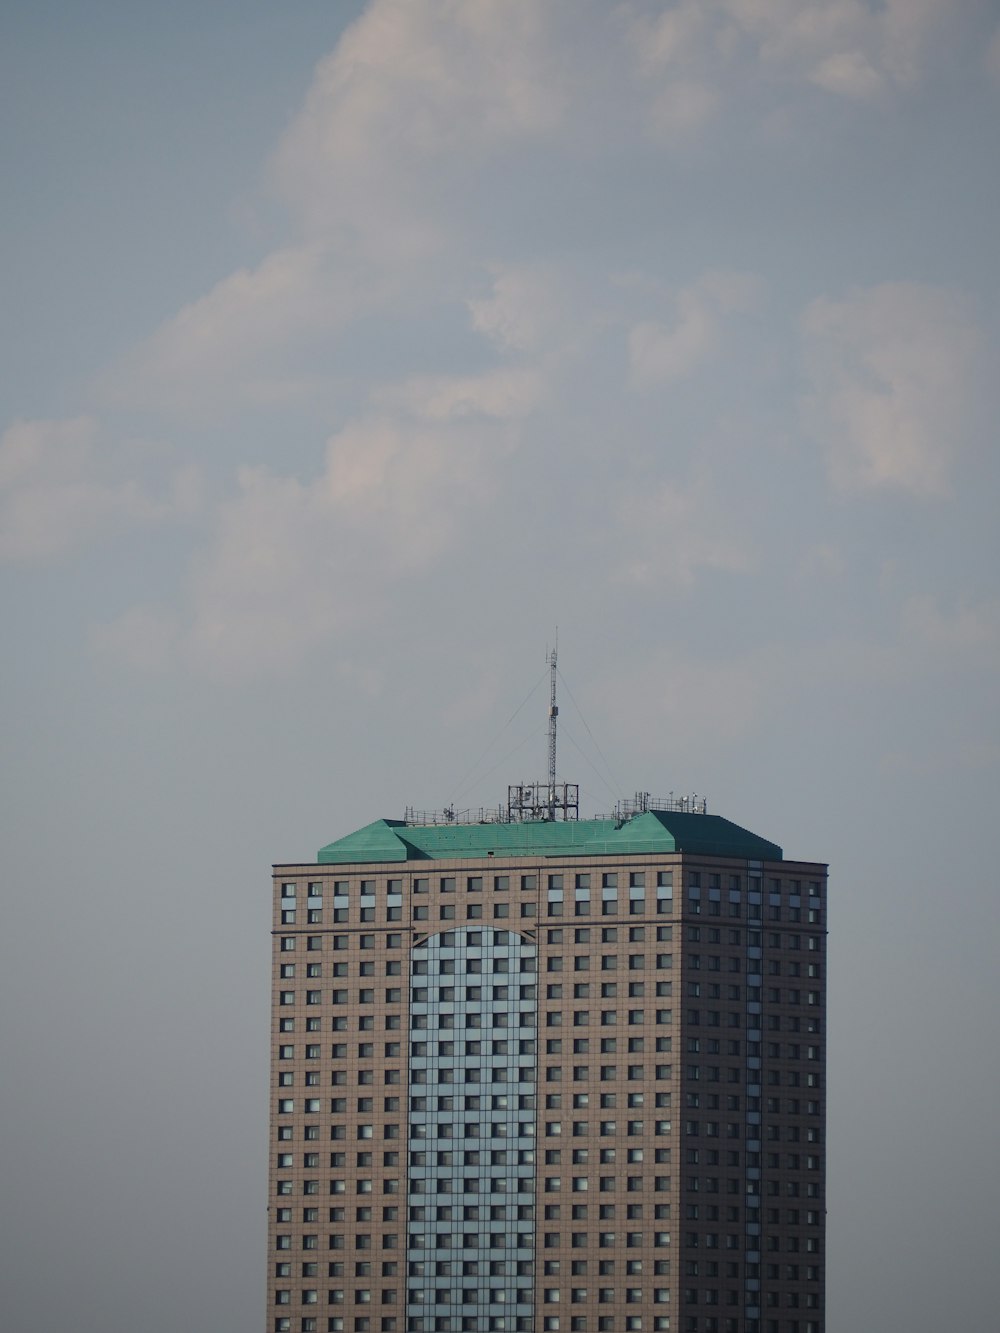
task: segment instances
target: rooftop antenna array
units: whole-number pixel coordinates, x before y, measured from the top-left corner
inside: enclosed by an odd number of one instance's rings
[[[550,701],[548,717],[548,820],[555,820],[556,782],[556,757],[558,708],[556,700],[557,682],[557,648],[558,636],[556,632],[556,642],[549,656],[550,686]]]
[[[557,643],[547,655],[550,680],[550,700],[548,714],[548,783],[534,782],[510,785],[508,789],[508,816],[511,821],[538,820],[553,822],[559,820],[579,819],[579,784],[557,783],[557,666],[558,654]]]
[[[456,810],[453,804],[442,810],[418,810],[408,805],[403,818],[407,824],[518,824],[529,821],[554,823],[558,820],[580,820],[580,786],[575,782],[556,782],[556,735],[559,706],[556,701],[556,678],[559,674],[559,629],[556,629],[556,646],[545,650],[545,663],[548,669],[548,782],[517,782],[507,787],[507,803],[498,809]],[[652,796],[647,792],[636,792],[634,796],[617,800],[612,814],[597,814],[596,818],[610,818],[618,829],[641,814],[655,813],[708,814],[708,801],[694,791],[687,796]],[[541,683],[540,677],[513,716],[517,715]]]
[[[457,809],[452,805],[442,810],[420,810],[406,806],[405,823],[419,825],[574,821],[579,819],[579,784],[557,782],[557,731],[559,711],[557,700],[558,654],[558,631],[554,648],[545,651],[550,683],[547,732],[548,781],[535,781],[509,785],[507,804],[498,808]],[[659,812],[707,815],[708,807],[706,798],[695,793],[678,795],[671,791],[667,797],[658,797],[644,791],[637,791],[632,798],[618,799],[611,816],[599,815],[595,817],[612,819],[618,827],[643,814]],[[532,697],[542,681],[540,677],[516,712]]]

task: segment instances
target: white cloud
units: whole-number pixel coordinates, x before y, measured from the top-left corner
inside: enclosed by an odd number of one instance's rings
[[[624,35],[639,82],[640,97],[645,100],[644,113],[648,126],[660,139],[684,142],[723,107],[724,71],[730,62],[718,43],[718,34],[711,6],[689,0],[650,15],[637,5],[623,5],[618,11],[624,22]]]
[[[721,341],[725,319],[729,316],[753,310],[761,291],[761,282],[752,275],[733,273],[710,273],[680,292],[675,299],[674,321],[668,326],[658,322],[644,321],[634,326],[629,335],[629,357],[633,383],[644,386],[687,378],[716,351]]]
[[[311,484],[254,469],[241,472],[239,493],[222,508],[213,548],[196,578],[188,651],[195,664],[209,669],[264,670],[281,668],[347,627],[379,613],[388,595],[429,568],[449,547],[490,491],[489,474],[478,440],[442,428],[404,427],[389,419],[377,418],[353,424],[329,441],[324,472]]]
[[[865,99],[895,86],[911,85],[920,75],[926,51],[939,30],[955,16],[956,0],[889,0],[884,4],[874,4],[867,0],[722,0],[722,8],[745,38],[753,42],[760,62],[847,98]]]
[[[965,8],[965,0],[889,0],[885,5],[866,0],[684,0],[650,14],[646,5],[637,2],[624,8],[638,73],[649,85],[651,125],[667,135],[689,132],[711,118],[723,104],[752,96],[762,74],[779,83],[810,83],[840,97],[859,101],[914,84],[921,76],[928,52],[954,19],[956,8]]]
[[[478,400],[470,381],[409,388],[396,397],[419,409],[414,420],[384,411],[351,423],[329,440],[322,472],[311,481],[257,467],[241,469],[236,493],[217,508],[210,544],[193,571],[187,607],[179,618],[151,607],[139,607],[96,633],[100,651],[149,666],[176,661],[213,675],[286,673],[309,651],[358,626],[375,623],[401,592],[427,573],[475,526],[478,513],[494,493],[495,473],[518,440],[509,421],[511,390],[480,384]]]
[[[696,51],[710,42],[712,26],[712,6],[693,0],[682,1],[650,15],[635,7],[625,7],[622,11],[630,20],[629,34],[639,67],[644,73],[653,74],[667,68],[686,65]]]
[[[445,421],[481,416],[497,419],[512,419],[525,416],[536,408],[545,391],[543,378],[536,369],[528,367],[510,368],[503,367],[477,375],[461,376],[418,376],[376,395],[376,400],[386,407],[402,409],[411,415],[430,421]]]
[[[677,322],[670,329],[659,323],[647,321],[637,324],[629,334],[628,347],[632,381],[640,386],[687,378],[709,357],[716,347],[718,339],[718,325],[713,313],[702,302],[679,297],[678,301]]]
[[[217,283],[208,293],[183,308],[104,378],[103,391],[114,402],[154,404],[173,411],[199,409],[230,403],[266,405],[298,397],[311,383],[303,380],[293,355],[323,334],[341,330],[361,313],[382,301],[386,290],[375,274],[338,264],[321,244],[283,249],[270,254],[256,268],[239,270]]]
[[[622,504],[619,516],[619,542],[622,558],[618,576],[638,585],[669,586],[690,591],[700,571],[713,570],[734,573],[748,573],[754,562],[748,545],[736,535],[737,528],[727,517],[707,473],[702,473],[687,485],[670,482],[634,494]]]
[[[651,11],[641,2],[609,6],[594,0],[372,0],[317,68],[305,101],[273,157],[272,178],[307,238],[347,262],[369,261],[384,269],[414,268],[449,251],[468,227],[487,162],[513,162],[527,150],[607,152],[651,117],[658,127],[687,136],[724,106],[750,94],[760,68],[854,97],[916,79],[924,52],[956,0],[893,0],[881,7],[868,0],[687,0]],[[266,267],[287,265],[287,255],[268,259]],[[269,274],[254,274],[258,287]]]
[[[617,197],[591,226],[586,200],[599,212],[610,166],[618,187],[665,158],[641,136],[648,115],[687,134],[727,108],[751,106],[755,81],[772,88],[813,81],[853,98],[904,85],[919,76],[923,44],[941,12],[935,0],[878,9],[859,0],[713,0],[607,6],[588,0],[373,0],[318,69],[308,96],[275,156],[275,177],[292,209],[292,239],[258,263],[225,278],[170,319],[114,375],[109,388],[122,401],[183,409],[282,403],[342,376],[354,400],[368,400],[369,412],[335,434],[315,477],[296,472],[258,432],[241,457],[279,457],[270,468],[243,468],[232,496],[218,507],[182,613],[161,618],[142,607],[115,626],[121,652],[193,662],[212,669],[276,668],[358,622],[455,547],[484,496],[496,494],[492,456],[509,448],[539,408],[573,423],[558,446],[536,436],[532,476],[555,475],[554,448],[575,450],[574,495],[561,522],[583,526],[591,455],[608,456],[621,421],[637,454],[660,434],[642,394],[621,392],[624,340],[632,389],[669,388],[711,364],[760,303],[763,284],[750,273],[711,271],[684,286],[683,254],[653,257],[646,272],[617,272],[653,244],[672,217],[670,165],[634,206],[637,247],[608,257],[609,219],[632,205]],[[953,297],[898,283],[811,306],[806,321],[813,389],[809,412],[838,485],[936,494],[947,485],[973,334]],[[758,559],[706,473],[652,486],[621,505],[616,586],[691,588],[705,571],[747,572]],[[132,472],[62,464],[36,493],[21,485],[13,546],[73,544],[104,526],[150,521],[181,505],[178,496],[154,499]],[[581,215],[546,217],[544,233],[526,225],[542,176],[577,186],[568,205]],[[685,393],[694,431],[710,430],[722,395],[699,402]],[[829,544],[804,559],[809,574],[835,573]],[[762,377],[745,374],[737,389],[751,408]],[[536,191],[515,217],[522,178]],[[464,303],[472,333],[455,328]]]
[[[828,90],[846,97],[861,99],[872,97],[881,90],[882,82],[879,72],[870,62],[869,58],[861,50],[838,51],[825,57],[814,65],[809,76],[811,81]]]
[[[955,460],[967,433],[975,395],[981,340],[963,299],[951,290],[913,283],[891,283],[854,291],[841,301],[822,299],[810,304],[804,319],[812,394],[807,403],[807,422],[825,449],[831,479],[844,490],[894,489],[926,497],[946,494]]]
[[[296,240],[218,282],[208,293],[187,305],[106,377],[105,391],[114,400],[183,410],[279,403],[318,391],[317,383],[297,370],[304,350],[339,336],[350,323],[374,311],[410,309],[414,293],[433,291],[438,301],[458,278],[474,221],[482,164],[492,156],[523,143],[546,143],[564,123],[570,95],[572,8],[562,0],[542,6],[527,0],[374,0],[316,69],[304,106],[284,136],[272,164],[272,183],[292,212]]]
[[[881,9],[862,0],[691,0],[667,7],[568,0],[373,0],[317,68],[308,95],[274,155],[270,180],[293,216],[290,240],[255,265],[235,272],[181,310],[106,378],[105,390],[113,401],[200,412],[279,404],[331,392],[303,352],[326,339],[332,361],[339,337],[359,316],[413,309],[415,295],[434,290],[438,299],[460,299],[470,270],[481,265],[484,239],[520,192],[538,191],[538,167],[572,185],[574,176],[608,164],[650,129],[689,142],[701,125],[728,109],[756,116],[760,83],[812,82],[856,98],[917,79],[924,51],[941,18],[943,0],[895,0]],[[550,267],[529,260],[500,268],[492,297],[470,303],[476,328],[511,350],[537,350],[556,317],[564,283]],[[703,310],[688,314],[689,327],[675,346],[665,346],[655,326],[636,331],[638,361],[685,361],[684,339],[711,338]]]
[[[346,227],[353,241],[370,253],[417,256],[433,243],[435,228],[412,207],[435,163],[456,161],[516,142],[550,135],[563,121],[569,101],[566,23],[573,20],[572,8],[561,0],[445,0],[374,0],[318,68],[305,105],[284,140],[276,159],[276,172],[288,197],[296,201],[311,231]],[[409,209],[385,209],[386,202],[408,196]]]
[[[112,448],[103,440],[95,420],[84,417],[68,420],[17,421],[0,438],[0,559],[15,563],[39,563],[63,557],[96,540],[103,539],[130,528],[187,515],[200,503],[200,477],[194,468],[176,470],[159,498],[151,495],[144,482],[134,476],[120,477],[121,470],[137,468],[139,460],[131,451]]]
[[[553,344],[562,345],[573,331],[579,311],[579,295],[574,282],[551,263],[522,263],[495,265],[492,292],[487,296],[467,301],[473,328],[502,351],[536,353],[550,350]]]

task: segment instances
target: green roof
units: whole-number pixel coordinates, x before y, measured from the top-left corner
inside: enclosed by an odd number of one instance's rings
[[[685,853],[753,860],[782,860],[782,848],[719,816],[686,812],[649,811],[618,825],[611,819],[468,824],[416,825],[397,820],[379,820],[321,848],[316,859],[322,864],[348,864],[420,860],[484,858],[491,855],[502,857],[569,857],[624,856],[632,854]]]

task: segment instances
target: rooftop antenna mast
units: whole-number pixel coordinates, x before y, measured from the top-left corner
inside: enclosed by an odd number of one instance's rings
[[[558,709],[556,701],[557,679],[557,655],[558,631],[556,631],[556,643],[549,655],[550,687],[550,701],[548,719],[548,772],[547,817],[549,821],[554,821],[557,801],[556,786],[557,723]]]
[[[507,818],[512,821],[526,820],[551,822],[579,818],[579,784],[557,782],[557,720],[558,716],[557,695],[557,639],[555,648],[545,651],[550,677],[550,699],[548,715],[548,770],[547,779],[508,785]]]

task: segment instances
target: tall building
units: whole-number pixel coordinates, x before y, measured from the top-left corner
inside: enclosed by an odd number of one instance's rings
[[[463,823],[452,814],[377,821],[321,849],[316,863],[275,866],[268,1333],[512,1333],[612,1333],[824,1333],[825,997],[826,866],[784,859],[781,848],[688,800],[638,798],[605,819],[573,819],[572,788],[515,788],[503,817]]]

